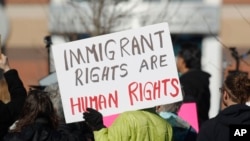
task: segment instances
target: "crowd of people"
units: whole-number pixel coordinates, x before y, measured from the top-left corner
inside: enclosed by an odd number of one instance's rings
[[[201,53],[199,47],[193,43],[184,44],[177,56],[177,68],[180,74],[180,81],[183,91],[183,101],[162,105],[155,105],[154,112],[142,110],[122,112],[108,128],[104,125],[102,113],[90,107],[83,113],[83,122],[67,123],[65,121],[61,99],[59,87],[57,83],[47,86],[42,89],[32,89],[26,90],[20,77],[17,70],[10,67],[6,54],[0,54],[0,114],[0,141],[218,141],[229,141],[230,125],[250,124],[250,108],[247,104],[250,100],[250,80],[245,73],[237,72],[230,74],[226,77],[220,90],[221,94],[221,107],[220,111],[216,117],[209,119],[208,113],[210,106],[209,73],[202,71],[201,66]],[[196,131],[191,125],[177,114],[181,106],[184,102],[192,102],[196,103],[197,107],[198,120],[200,131]]]

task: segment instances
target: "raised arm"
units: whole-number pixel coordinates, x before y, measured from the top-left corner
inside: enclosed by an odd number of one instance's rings
[[[11,69],[9,65],[7,56],[6,56],[3,54],[1,54],[0,61],[0,69],[2,69],[3,70],[5,79],[8,85],[8,89],[10,94],[11,100],[8,104],[7,104],[10,115],[11,116],[10,119],[16,119],[21,109],[27,95],[27,93],[22,81],[21,80],[16,69]]]

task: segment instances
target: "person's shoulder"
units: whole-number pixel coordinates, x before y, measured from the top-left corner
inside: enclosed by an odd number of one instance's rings
[[[200,73],[205,76],[207,77],[211,77],[211,74],[210,73],[203,70],[200,70]]]
[[[15,69],[11,69],[7,71],[4,73],[4,75],[15,74],[19,72]]]
[[[192,69],[188,71],[185,76],[197,76],[202,75],[208,77],[212,76],[211,75],[211,74],[203,70],[197,69]]]
[[[33,135],[34,137],[34,132],[35,132],[37,131],[33,128],[33,124],[32,124],[30,125],[29,125],[25,127],[19,132],[12,131],[6,134],[4,137],[4,140],[2,141],[21,141],[26,140],[32,138]],[[16,127],[13,127],[16,125],[12,125],[11,130],[12,130]]]
[[[8,80],[11,79],[9,80],[13,80],[17,78],[18,76],[18,71],[15,69],[11,69],[9,70],[4,73],[4,77]]]
[[[124,117],[129,116],[145,116],[143,117],[148,116],[153,116],[157,114],[155,114],[147,111],[139,110],[135,110],[133,111],[126,111],[120,114],[119,116],[121,117],[122,116],[126,116]]]
[[[203,123],[200,129],[200,131],[205,130],[209,130],[215,128],[218,122],[218,117],[213,117],[215,118],[212,118],[208,120]]]
[[[217,119],[216,117],[211,119],[210,119],[204,122],[201,126],[197,135],[197,141],[209,141],[214,140],[215,133],[217,132]]]
[[[133,111],[127,111],[122,113],[117,117],[120,119],[126,119],[130,120],[133,119],[135,121],[141,122],[145,120],[149,121],[150,120],[161,122],[165,122],[165,120],[158,115],[154,113],[148,112],[150,111],[139,110],[135,110]]]
[[[120,115],[124,115],[137,114],[154,114],[148,111],[142,110],[132,110],[130,111],[126,111],[120,114]]]
[[[3,138],[2,141],[11,141],[9,140],[14,141],[22,141],[22,138],[16,133],[10,133],[6,134]]]

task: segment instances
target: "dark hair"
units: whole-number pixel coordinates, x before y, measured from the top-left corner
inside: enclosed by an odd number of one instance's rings
[[[196,44],[192,42],[184,42],[186,43],[182,43],[181,46],[180,50],[178,54],[179,57],[183,58],[183,59],[185,63],[187,68],[192,69],[201,69],[201,51],[197,44]]]
[[[55,110],[54,109],[53,105],[49,97],[48,96],[47,92],[45,92],[41,90],[30,90],[26,99],[22,110],[19,118],[17,122],[16,123],[16,127],[12,130],[10,131],[15,132],[19,132],[25,127],[30,124],[34,123],[37,118],[42,117],[48,119],[49,123],[50,126],[51,124],[51,128],[57,128],[57,127],[59,120]]]
[[[234,72],[236,73],[231,73],[229,74],[224,82],[224,86],[226,90],[228,90],[229,95],[233,95],[231,97],[233,101],[238,103],[243,104],[247,102],[250,96],[250,80],[247,75],[246,73],[240,72]]]

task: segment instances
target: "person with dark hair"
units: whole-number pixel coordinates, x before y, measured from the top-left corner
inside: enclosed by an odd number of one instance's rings
[[[173,135],[172,127],[169,123],[162,118],[157,115],[156,114],[141,110],[131,111],[127,111],[120,114],[119,115],[112,124],[111,126],[107,127],[103,124],[103,119],[102,114],[94,109],[90,108],[87,108],[87,111],[83,113],[83,117],[87,123],[91,126],[94,131],[94,133],[95,141],[172,141],[172,133]]]
[[[69,123],[66,124],[62,105],[61,96],[59,88],[58,83],[54,83],[54,84],[49,85],[44,88],[44,91],[48,92],[48,95],[50,98],[57,113],[58,113],[59,119],[59,126],[58,130],[65,133],[69,134],[68,137],[70,141],[76,139],[74,138],[78,138],[82,141],[94,141],[94,135],[93,131],[88,124],[84,121],[79,122]],[[65,130],[66,129],[68,130]]]
[[[189,42],[187,43],[183,43],[179,52],[178,51],[177,60],[177,67],[178,71],[180,74],[180,82],[183,88],[184,93],[185,93],[184,97],[183,102],[195,102],[197,106],[198,123],[200,128],[202,126],[203,122],[209,119],[210,99],[210,92],[209,83],[210,83],[209,79],[211,76],[210,74],[206,72],[201,69],[201,51],[199,47],[194,43]]]
[[[232,73],[228,75],[223,83],[222,87],[220,88],[221,96],[221,101],[222,109],[217,116],[205,122],[200,130],[198,134],[197,141],[229,141],[230,139],[230,127],[231,127],[235,125],[250,125],[250,107],[245,104],[250,100],[250,80],[245,73],[241,72],[235,72],[237,73]],[[244,140],[244,137],[240,138]]]
[[[75,134],[72,134],[71,130],[72,129],[67,126],[60,126],[60,119],[55,108],[54,108],[53,104],[48,95],[48,92],[41,90],[34,89],[29,91],[22,110],[18,119],[9,129],[9,132],[4,136],[3,141],[89,141],[81,137],[83,136],[75,136]],[[77,131],[80,132],[82,131]]]
[[[53,105],[45,91],[37,90],[30,90],[24,104],[23,108],[19,117],[17,121],[11,126],[8,134],[4,137],[4,141],[28,141],[32,140],[41,141],[60,140],[60,135],[56,132],[55,132],[58,126],[59,119],[54,109]]]
[[[7,56],[4,56],[6,55],[0,53],[0,62],[1,80],[2,85],[0,86],[1,92],[0,94],[2,98],[1,97],[0,104],[0,141],[1,141],[5,134],[7,134],[9,126],[11,126],[16,120],[17,119],[27,95],[27,93],[22,81],[21,80],[16,69],[11,69],[8,62]]]

